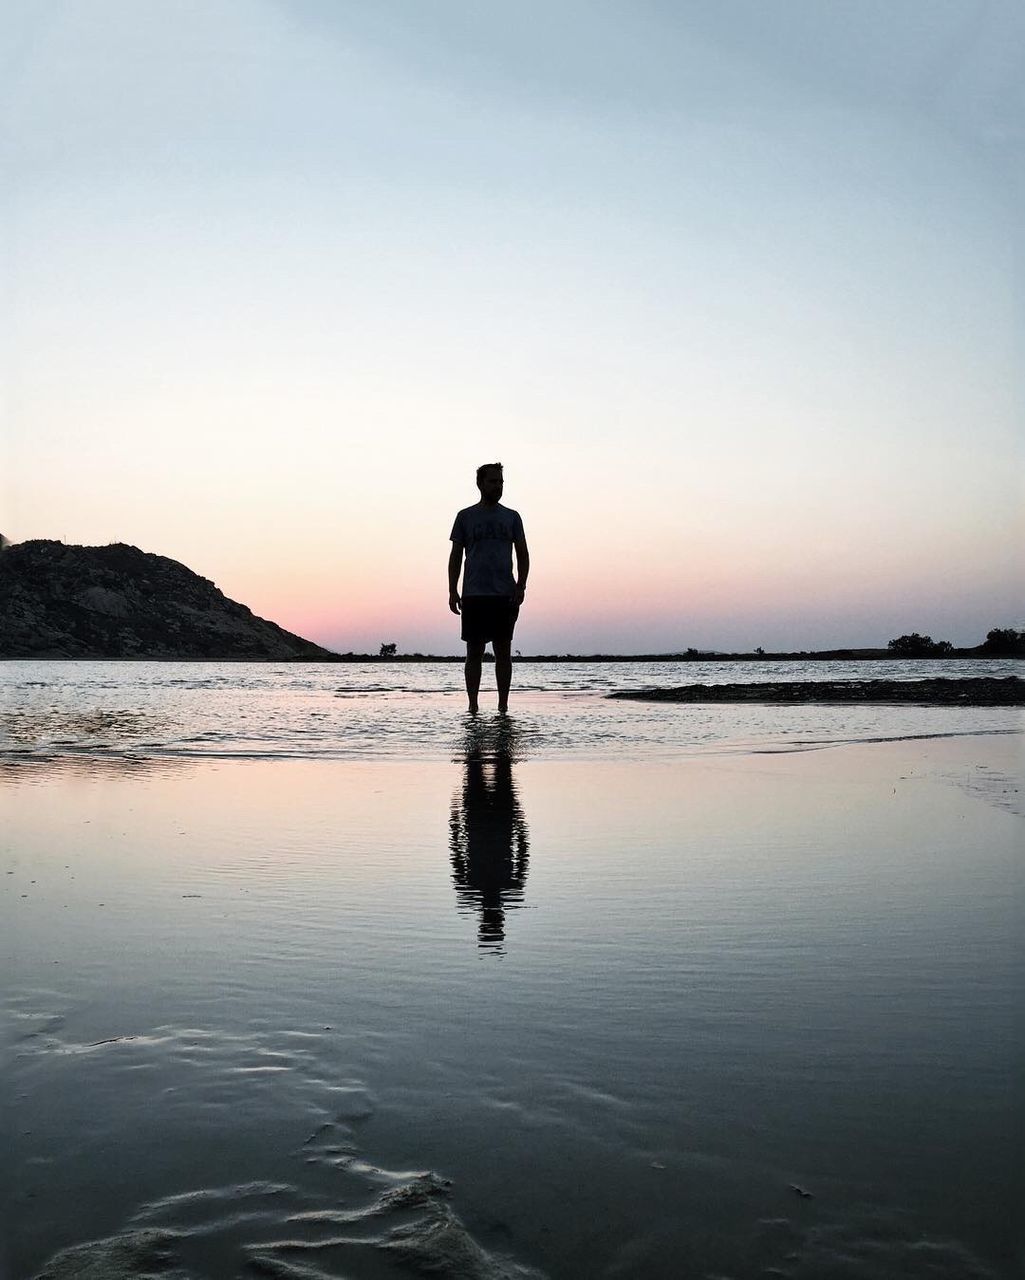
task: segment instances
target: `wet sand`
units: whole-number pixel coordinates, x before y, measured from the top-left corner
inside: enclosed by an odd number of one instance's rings
[[[1013,676],[1002,678],[988,678],[897,680],[872,679],[772,682],[708,685],[700,683],[674,687],[616,691],[608,695],[610,699],[675,703],[840,704],[906,705],[984,707],[989,706],[1025,706],[1025,679]]]
[[[653,1277],[1010,1277],[1016,1274],[1015,1197],[1021,1112],[1021,738],[992,735],[675,761],[519,761],[486,735],[449,763],[36,760],[3,772],[2,887],[9,1127],[7,1271],[10,1277],[156,1274],[384,1277],[430,1272],[446,1276]]]

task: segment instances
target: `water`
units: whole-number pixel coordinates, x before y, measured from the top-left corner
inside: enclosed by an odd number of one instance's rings
[[[878,675],[876,666],[523,667],[510,719],[463,715],[459,667],[10,663],[4,669],[0,902],[5,1036],[4,1277],[396,1277],[702,1278],[1009,1280],[1021,1272],[1019,1231],[1023,823],[1020,712],[1004,708],[659,706],[604,701],[605,690],[630,684]],[[966,664],[885,664],[883,675],[969,674]],[[1021,663],[983,663],[970,674],[1013,675]]]
[[[453,726],[465,704],[460,664],[315,664],[56,662],[23,662],[0,665],[0,751],[9,756],[108,752],[130,757],[248,757],[357,759],[450,759],[454,748]],[[844,706],[656,706],[606,700],[609,691],[657,685],[805,680],[994,676],[1020,674],[1025,666],[1021,660],[873,662],[521,664],[516,670],[514,700],[519,755],[541,758],[674,757],[698,752],[791,749],[824,743],[1019,728],[1022,717],[1017,709]],[[483,706],[494,705],[493,668],[485,668]]]

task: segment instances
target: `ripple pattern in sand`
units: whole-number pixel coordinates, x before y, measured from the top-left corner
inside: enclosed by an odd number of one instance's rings
[[[28,1173],[21,1195],[65,1197],[60,1166],[70,1164],[94,1170],[81,1219],[112,1226],[95,1239],[81,1228],[78,1239],[55,1250],[34,1274],[38,1280],[165,1276],[196,1279],[250,1273],[284,1277],[395,1277],[425,1272],[477,1280],[525,1280],[539,1273],[487,1250],[472,1238],[453,1207],[451,1182],[433,1170],[391,1170],[372,1163],[361,1149],[360,1130],[377,1108],[372,1092],[331,1063],[325,1039],[306,1030],[231,1034],[206,1028],[164,1027],[94,1042],[77,1041],[66,1034],[64,1018],[41,1007],[14,1009],[16,1087],[20,1097],[42,1090],[54,1103],[54,1122],[45,1133],[23,1132],[14,1157]],[[61,1099],[74,1098],[80,1110],[82,1093],[90,1095],[89,1124],[75,1134],[61,1125]],[[183,1188],[171,1195],[147,1195],[157,1185]]]

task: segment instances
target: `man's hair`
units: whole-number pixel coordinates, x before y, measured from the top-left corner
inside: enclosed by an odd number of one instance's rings
[[[476,482],[479,487],[485,473],[489,471],[496,470],[502,473],[503,467],[502,462],[493,462],[495,463],[484,464],[478,467],[476,473]]]

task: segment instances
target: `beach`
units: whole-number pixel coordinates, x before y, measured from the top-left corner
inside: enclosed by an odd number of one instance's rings
[[[519,4],[24,0],[4,7],[5,326],[0,560],[0,1280],[1025,1280],[1025,945],[1025,509],[1021,497],[1024,6],[1004,2]]]
[[[7,1271],[12,1277],[157,1274],[379,1277],[424,1273],[460,1276],[1015,1276],[1019,1258],[1013,1226],[1020,1099],[1021,735],[1008,728],[774,751],[548,753],[493,715],[473,724],[455,714],[448,758],[271,759],[76,751],[7,757],[2,776],[9,1157]]]

